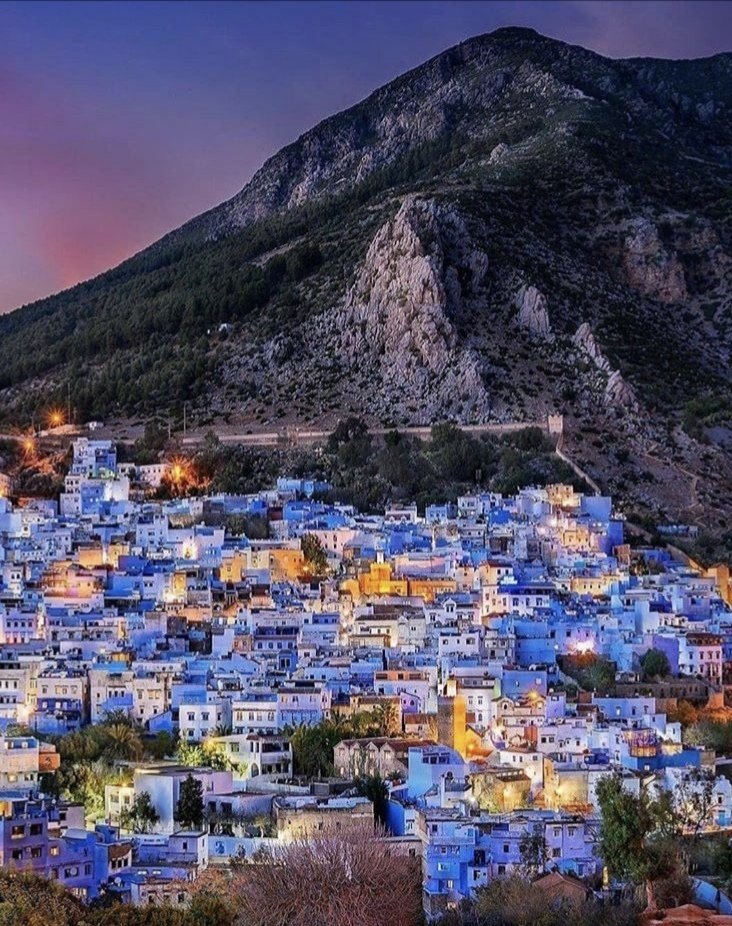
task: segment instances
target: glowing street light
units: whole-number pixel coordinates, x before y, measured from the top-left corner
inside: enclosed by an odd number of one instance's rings
[[[64,423],[64,414],[62,410],[58,409],[54,409],[49,412],[48,419],[50,426],[54,428],[62,426]]]
[[[184,458],[178,457],[170,461],[168,472],[171,480],[174,484],[179,485],[183,483],[187,483],[192,481],[191,476],[192,476],[189,461]]]

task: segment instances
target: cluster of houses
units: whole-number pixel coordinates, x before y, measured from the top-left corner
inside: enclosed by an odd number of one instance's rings
[[[514,497],[478,493],[425,509],[403,504],[373,515],[321,501],[323,484],[283,477],[270,492],[153,501],[146,490],[161,479],[163,470],[118,464],[113,443],[83,438],[74,443],[73,461],[59,500],[0,501],[0,866],[36,871],[91,899],[108,890],[131,902],[186,901],[185,885],[210,865],[224,865],[282,841],[351,825],[373,828],[376,810],[353,786],[354,777],[379,773],[388,783],[385,839],[422,861],[425,912],[432,917],[497,877],[527,870],[526,845],[542,845],[540,869],[591,883],[602,876],[597,785],[605,776],[620,775],[627,789],[696,787],[704,770],[714,786],[703,828],[732,827],[732,787],[708,753],[682,744],[681,726],[666,717],[681,699],[700,705],[722,704],[732,653],[732,620],[726,576],[706,574],[658,549],[631,551],[609,498],[579,494],[565,484],[523,489]],[[48,783],[61,762],[51,740],[124,713],[150,738],[165,732],[225,757],[217,767],[186,765],[175,759],[127,763],[127,783],[106,785],[103,811],[93,820],[83,806],[51,798]],[[296,773],[290,732],[297,727],[371,711],[387,726],[380,736],[343,740],[334,748],[330,776],[311,781]],[[567,668],[573,656],[591,664],[594,655],[613,662],[616,682],[609,693],[579,689]],[[181,830],[175,815],[182,787],[191,776],[201,783],[207,823]],[[664,679],[642,680],[640,659],[651,648],[665,653],[672,673]],[[155,821],[136,832],[129,811],[144,793],[155,808]],[[236,528],[254,516],[267,526],[267,539],[249,539]],[[328,563],[315,568],[302,546],[316,537]]]

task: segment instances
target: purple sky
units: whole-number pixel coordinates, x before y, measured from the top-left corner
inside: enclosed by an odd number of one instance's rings
[[[612,56],[698,57],[732,49],[732,2],[608,2],[604,0],[567,0],[552,2],[416,2],[147,3],[3,3],[0,7],[0,312],[64,288],[108,268],[196,214],[235,194],[269,155],[326,116],[352,105],[378,86],[460,40],[505,25],[524,25]]]

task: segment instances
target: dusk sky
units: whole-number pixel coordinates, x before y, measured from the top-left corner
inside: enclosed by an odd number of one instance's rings
[[[235,194],[268,156],[325,117],[358,101],[378,86],[462,39],[506,25],[524,25],[612,56],[698,57],[732,49],[732,3],[724,2],[565,2],[62,3],[3,3],[0,12],[0,312],[66,287],[108,268],[196,214]]]

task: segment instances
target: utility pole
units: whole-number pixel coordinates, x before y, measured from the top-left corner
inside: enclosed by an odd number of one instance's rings
[[[72,417],[71,414],[71,403],[70,386],[70,382],[67,381],[67,423],[71,424]]]

